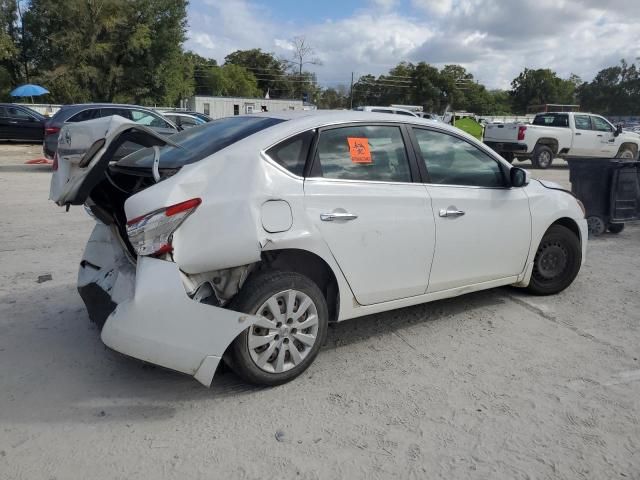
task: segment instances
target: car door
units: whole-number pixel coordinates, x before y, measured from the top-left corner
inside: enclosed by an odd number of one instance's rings
[[[592,129],[591,120],[591,115],[574,115],[575,128],[570,155],[575,156],[594,156],[599,147],[600,141],[596,131]]]
[[[431,200],[436,229],[435,251],[428,288],[429,293],[501,279],[517,275],[524,270],[531,240],[531,222],[528,198],[523,188],[508,188],[508,167],[501,163],[487,152],[463,138],[450,133],[433,129],[413,127],[414,145],[420,156],[420,164]]]
[[[367,305],[423,294],[427,287],[435,240],[434,221],[430,201],[423,184],[411,182],[418,172],[410,165],[410,153],[405,144],[406,134],[398,124],[356,124],[322,129],[318,134],[312,168],[304,183],[305,209],[309,219],[321,234],[340,267],[358,302]]]
[[[596,133],[599,156],[606,157],[615,157],[619,148],[619,143],[616,142],[615,129],[612,124],[602,117],[593,115],[591,117],[592,128]]]
[[[10,130],[10,126],[8,114],[4,106],[0,106],[0,140],[8,140],[12,138],[9,136]]]
[[[35,118],[35,116],[30,114],[20,107],[11,106],[7,106],[6,109],[8,116],[8,122],[9,138],[28,141],[33,140],[41,140],[43,133],[43,124]]]

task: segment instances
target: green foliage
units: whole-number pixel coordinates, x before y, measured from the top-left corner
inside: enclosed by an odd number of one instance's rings
[[[261,91],[259,90],[255,76],[245,68],[234,64],[226,64],[222,67],[210,66],[207,70],[202,70],[203,74],[202,85],[203,94],[218,96],[230,96],[253,97],[261,96]]]
[[[272,54],[263,51],[260,48],[248,50],[238,50],[226,56],[224,60],[225,66],[230,64],[243,67],[254,74],[257,80],[257,85],[263,96],[269,91],[270,97],[287,97],[292,90],[292,85],[286,82],[286,76],[285,65]]]
[[[525,68],[511,83],[512,87],[511,93],[514,110],[518,113],[526,113],[528,107],[535,105],[540,105],[549,103],[564,104],[571,104],[575,103],[576,84],[580,80],[574,75],[572,79],[566,80],[559,78],[556,73],[549,69],[540,69],[534,70]]]
[[[480,140],[482,139],[483,127],[477,122],[472,118],[466,117],[455,121],[455,126],[460,129],[473,136]]]
[[[625,61],[621,61],[620,65],[607,68],[600,71],[591,82],[582,84],[578,89],[578,94],[583,110],[596,112],[606,115],[638,115],[640,111],[640,72],[634,64],[628,65]]]
[[[190,95],[193,90],[193,64],[182,51],[186,28],[186,0],[31,0],[29,8],[23,18],[25,33],[22,41],[25,54],[30,60],[36,81],[47,86],[51,93],[49,100],[53,102],[111,101],[148,104],[155,103],[175,104],[180,98]]]

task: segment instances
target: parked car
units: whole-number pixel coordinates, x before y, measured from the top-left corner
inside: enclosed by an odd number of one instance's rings
[[[402,115],[416,117],[420,117],[416,113],[402,108],[394,107],[367,106],[360,106],[362,107],[357,107],[353,110],[359,111],[381,113],[386,113]]]
[[[586,113],[570,112],[538,113],[531,124],[516,123],[504,124],[487,124],[484,133],[484,143],[499,153],[510,162],[516,159],[531,159],[532,165],[539,168],[548,168],[555,157],[615,157],[633,159],[637,158],[640,146],[640,138],[637,134],[626,133],[619,127],[615,127],[603,117]]]
[[[512,166],[476,139],[447,125],[413,117],[350,111],[276,112],[225,118],[166,137],[118,117],[65,125],[62,132],[72,140],[61,145],[59,166],[52,176],[50,198],[61,206],[85,204],[97,221],[80,264],[78,287],[92,320],[102,327],[101,339],[110,349],[193,376],[208,386],[222,357],[247,382],[273,386],[293,379],[310,365],[324,341],[329,323],[505,285],[516,285],[538,295],[554,294],[568,287],[577,275],[586,253],[587,226],[581,205],[571,193],[546,182],[530,180],[527,171]],[[134,133],[149,147],[113,163],[111,146]]]
[[[182,130],[186,128],[189,128],[207,123],[208,122],[199,117],[194,115],[181,112],[166,111],[162,111],[161,114]]]
[[[151,109],[133,105],[126,105],[105,103],[101,104],[83,104],[65,105],[52,117],[45,124],[43,150],[45,157],[53,159],[57,149],[60,130],[66,123],[75,123],[108,116],[117,115],[132,121],[137,124],[147,126],[164,135],[171,135],[179,131],[178,127],[160,114]],[[133,146],[129,143],[120,150],[120,157],[132,152]]]
[[[4,141],[41,142],[44,135],[44,126],[46,118],[42,115],[34,110],[22,105],[7,103],[0,103],[0,141]]]

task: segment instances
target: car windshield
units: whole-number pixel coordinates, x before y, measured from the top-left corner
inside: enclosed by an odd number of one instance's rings
[[[160,156],[159,163],[161,168],[176,168],[199,161],[253,134],[284,121],[276,118],[264,117],[237,116],[220,119],[187,129],[170,137],[171,141],[180,147],[168,145],[160,149]],[[133,168],[150,168],[153,162],[154,154],[153,148],[145,148],[129,155],[118,162],[118,166]]]

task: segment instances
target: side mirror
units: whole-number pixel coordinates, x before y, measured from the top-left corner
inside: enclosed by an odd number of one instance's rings
[[[623,129],[621,124],[618,124],[614,133],[614,137],[615,135],[616,137],[622,133]]]
[[[524,169],[517,167],[512,167],[510,170],[510,181],[511,187],[522,187],[528,185],[530,181],[530,176],[528,171]]]

